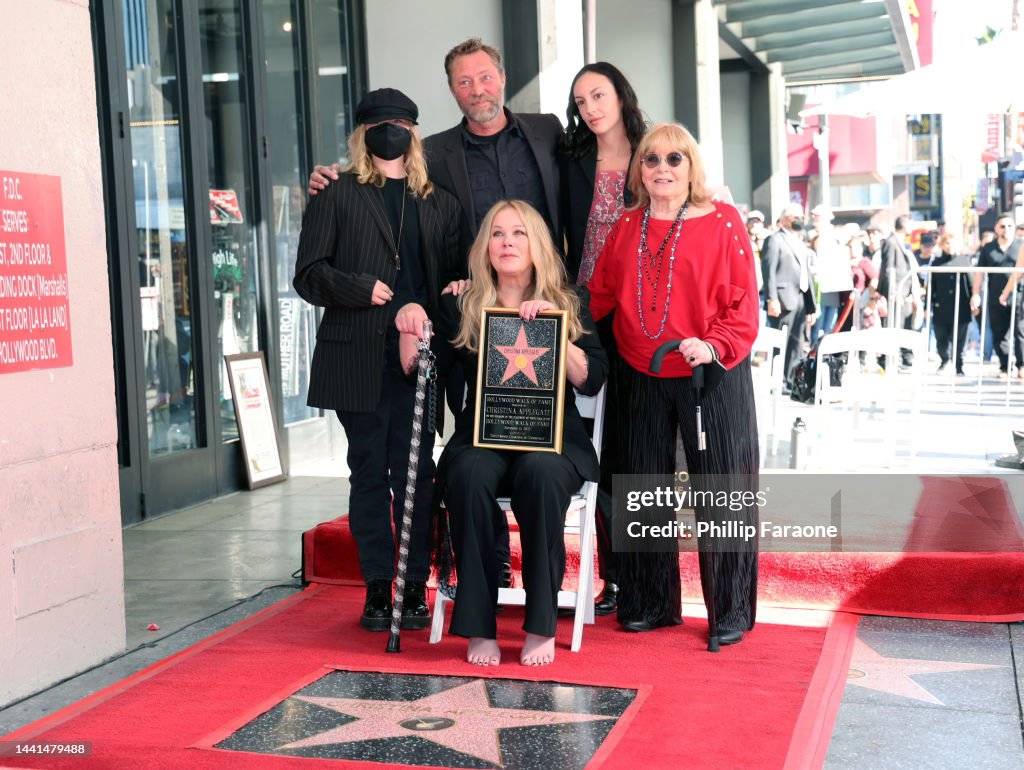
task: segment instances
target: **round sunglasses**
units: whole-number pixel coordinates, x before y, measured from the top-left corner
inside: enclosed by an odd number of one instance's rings
[[[663,159],[660,155],[653,153],[644,156],[642,159],[643,164],[649,169],[655,169],[659,167]],[[683,161],[685,157],[682,153],[676,152],[669,152],[664,159],[670,168],[677,168]]]

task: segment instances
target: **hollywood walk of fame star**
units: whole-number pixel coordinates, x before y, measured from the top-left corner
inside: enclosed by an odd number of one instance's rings
[[[525,325],[521,323],[515,344],[508,346],[494,345],[495,349],[509,361],[500,383],[505,383],[518,372],[522,371],[524,375],[536,385],[538,381],[533,362],[548,352],[551,348],[530,347],[526,335]]]
[[[498,729],[617,719],[606,715],[491,707],[484,680],[477,679],[441,692],[410,701],[378,700],[350,698],[298,696],[293,698],[357,718],[351,722],[277,748],[287,749],[416,735],[437,744],[500,766],[504,766],[498,733]]]
[[[946,705],[910,677],[917,674],[948,673],[997,668],[1003,668],[998,665],[897,658],[889,658],[879,654],[860,639],[855,639],[850,668],[851,676],[847,679],[848,684],[938,705]]]

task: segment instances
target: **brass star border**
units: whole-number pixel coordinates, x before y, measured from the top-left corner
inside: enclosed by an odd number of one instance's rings
[[[637,690],[560,683],[336,670],[327,672],[216,744],[221,749],[293,756],[358,760],[412,765],[519,770],[584,767],[634,700]]]

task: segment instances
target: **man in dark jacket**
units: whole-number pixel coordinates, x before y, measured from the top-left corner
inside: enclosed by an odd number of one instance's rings
[[[803,211],[799,205],[791,203],[784,207],[778,219],[779,229],[765,240],[762,252],[763,289],[768,325],[773,328],[789,328],[784,372],[787,384],[792,385],[792,377],[796,364],[805,354],[806,326],[813,322],[816,308],[810,284],[810,263],[813,255],[802,239]]]
[[[498,200],[523,199],[540,213],[549,227],[556,245],[561,245],[561,223],[559,213],[560,182],[556,155],[562,131],[561,123],[554,114],[515,114],[504,106],[505,73],[500,52],[474,37],[452,48],[445,57],[445,69],[449,88],[465,118],[457,125],[425,139],[428,166],[432,181],[456,195],[463,207],[463,244],[466,254],[485,214]]]

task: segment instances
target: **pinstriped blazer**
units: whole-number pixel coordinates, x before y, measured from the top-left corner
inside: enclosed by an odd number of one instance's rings
[[[327,308],[316,335],[307,405],[325,409],[362,412],[373,411],[379,403],[383,378],[385,337],[390,320],[390,305],[374,306],[371,301],[372,291],[378,279],[394,289],[396,280],[395,243],[380,189],[371,184],[358,184],[355,175],[347,172],[310,201],[304,213],[293,284],[298,294],[311,304]],[[465,276],[465,260],[459,249],[460,207],[454,196],[435,186],[433,194],[425,199],[415,198],[418,213],[422,255],[427,279],[428,317],[436,317],[442,288],[453,279]]]

